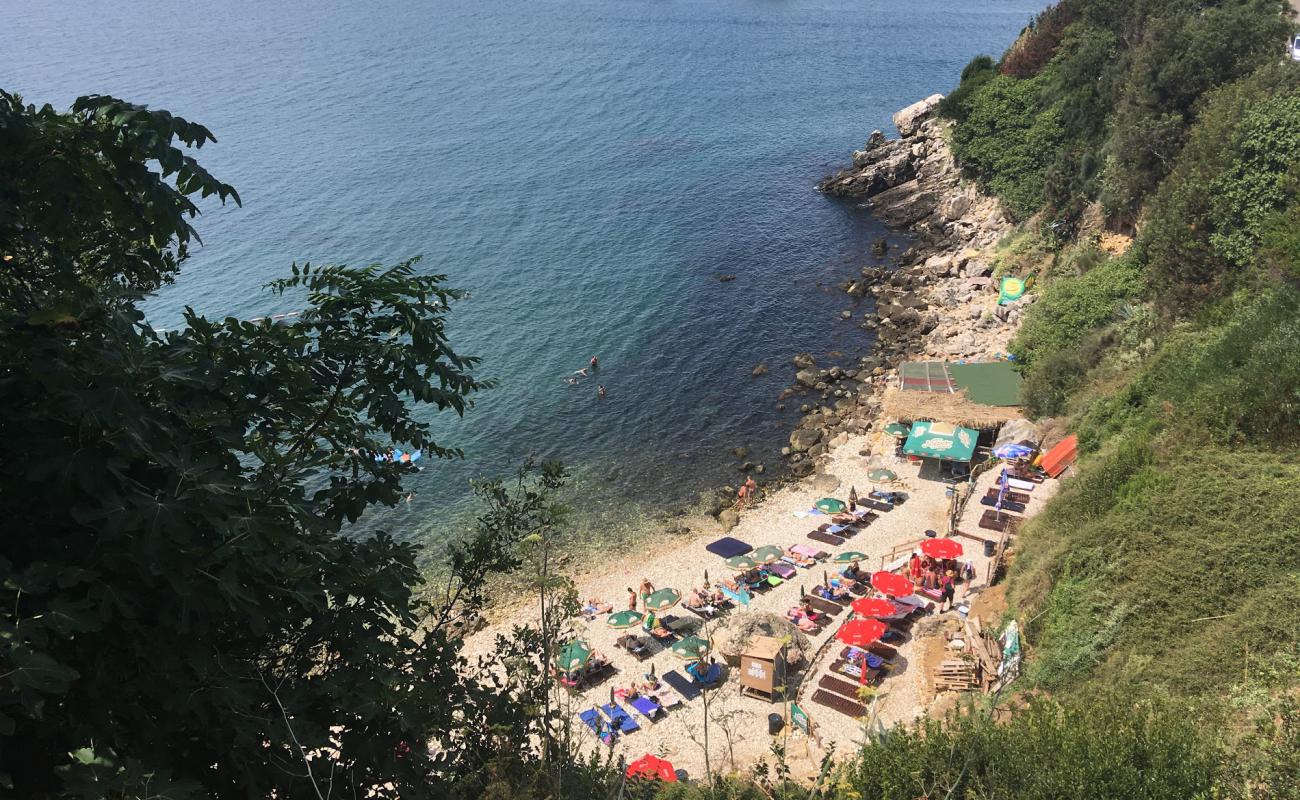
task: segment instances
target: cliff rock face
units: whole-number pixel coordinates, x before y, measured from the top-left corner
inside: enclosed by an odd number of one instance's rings
[[[936,111],[942,95],[935,94],[896,113],[893,120],[900,133],[900,139],[890,140],[880,131],[873,132],[862,150],[853,153],[853,165],[822,181],[818,188],[830,195],[867,202],[878,218],[893,226],[910,228],[920,243],[934,247],[981,239],[981,232],[1005,227],[1005,222],[995,201],[964,185],[944,136],[948,123],[936,117]]]

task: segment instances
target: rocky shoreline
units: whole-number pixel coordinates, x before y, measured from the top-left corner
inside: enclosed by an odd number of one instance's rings
[[[817,473],[828,453],[851,437],[870,432],[879,414],[881,395],[904,361],[925,357],[941,360],[981,358],[1003,350],[1019,319],[1019,308],[1001,309],[990,303],[994,249],[1012,226],[995,200],[963,180],[946,140],[950,125],[937,114],[942,95],[935,94],[892,115],[900,137],[889,140],[881,130],[873,131],[864,148],[853,153],[852,165],[823,180],[817,187],[827,195],[866,204],[879,219],[911,236],[911,246],[885,266],[867,266],[839,287],[855,300],[872,296],[876,304],[856,324],[878,333],[871,351],[854,366],[819,368],[815,356],[805,353],[794,357],[795,382],[777,398],[781,404],[799,403],[803,415],[782,451],[790,476],[804,479]],[[715,515],[727,530],[737,522],[734,513],[719,509]],[[889,245],[883,238],[875,244],[876,255],[883,257]]]

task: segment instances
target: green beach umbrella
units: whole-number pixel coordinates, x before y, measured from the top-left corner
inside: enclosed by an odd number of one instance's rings
[[[882,468],[872,469],[868,474],[869,480],[876,481],[893,481],[898,479],[897,474],[888,469]]]
[[[580,640],[575,640],[562,648],[556,658],[556,666],[563,671],[571,671],[583,667],[588,661],[592,654],[591,648],[584,642]]]
[[[959,462],[971,462],[978,441],[979,433],[975,430],[946,423],[921,421],[915,423],[903,447],[903,452],[908,455]]]
[[[656,591],[648,596],[645,601],[645,608],[652,611],[661,612],[673,607],[681,600],[681,594],[677,590],[670,588],[665,588]]]
[[[834,563],[850,563],[854,561],[862,560],[867,558],[866,554],[856,551],[847,551],[837,555],[833,558]]]
[[[784,550],[781,547],[773,545],[756,548],[751,555],[754,560],[760,563],[771,563],[780,560],[784,554]]]
[[[757,566],[759,562],[746,555],[739,555],[726,559],[725,563],[729,568],[737,570],[747,570]]]
[[[632,628],[641,623],[644,617],[641,613],[634,610],[625,610],[610,615],[607,619],[607,623],[611,628],[620,629]]]
[[[689,636],[672,645],[671,650],[677,657],[687,660],[701,660],[706,657],[710,649],[709,641],[696,636]]]
[[[906,437],[910,431],[910,427],[900,422],[895,422],[887,425],[884,430],[888,434],[895,437]]]
[[[815,507],[820,510],[827,513],[838,513],[846,510],[846,504],[838,499],[826,497],[816,500]]]

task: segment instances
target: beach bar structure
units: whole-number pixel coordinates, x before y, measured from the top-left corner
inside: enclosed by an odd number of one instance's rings
[[[740,655],[740,690],[742,694],[760,697],[774,702],[783,694],[786,686],[786,666],[785,645],[780,639],[766,636],[755,636]]]
[[[969,463],[972,459],[980,436],[976,430],[948,423],[927,421],[918,421],[913,424],[908,437],[903,446],[903,453],[910,456],[956,462]]]

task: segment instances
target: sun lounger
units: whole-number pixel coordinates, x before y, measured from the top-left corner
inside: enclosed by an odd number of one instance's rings
[[[641,695],[633,699],[626,701],[634,710],[652,724],[659,718],[664,716],[663,708],[653,699],[645,695]]]
[[[824,559],[828,557],[829,553],[813,546],[800,543],[793,545],[790,549],[799,555],[816,560]]]
[[[859,685],[830,675],[823,675],[817,684],[821,689],[825,689],[845,697],[851,700],[858,701],[858,695]]]
[[[802,599],[807,602],[814,609],[829,616],[835,616],[843,610],[843,606],[837,603],[812,595],[805,595]]]
[[[830,667],[831,671],[843,676],[848,677],[856,681],[861,681],[861,661],[844,660],[842,659],[835,661]],[[873,684],[880,676],[881,672],[877,669],[868,668],[866,672],[865,684]]]
[[[1023,513],[1026,505],[1008,500],[1003,500],[1001,511],[1008,512]],[[987,496],[980,498],[980,504],[991,507],[996,507],[997,503],[996,496],[992,497]]]
[[[661,625],[679,635],[697,628],[699,623],[696,620],[672,615],[661,617]]]
[[[686,678],[675,671],[668,671],[661,676],[661,680],[678,693],[684,700],[689,701],[699,697],[702,692],[701,687],[692,680]]]
[[[721,677],[722,673],[722,665],[716,662],[709,665],[709,667],[702,678],[695,676],[690,669],[687,670],[688,675],[698,684],[704,687],[710,687],[717,683]]]
[[[683,703],[682,697],[673,689],[665,684],[661,683],[652,694],[657,703],[664,709],[673,708],[679,706]]]
[[[1031,481],[1015,478],[1008,478],[1007,482],[1009,487],[1016,490],[1024,492],[1032,492],[1037,484]]]
[[[609,720],[611,727],[618,729],[621,733],[626,734],[640,730],[639,726],[623,708],[615,703],[603,704],[598,707]]]
[[[766,581],[768,588],[774,588],[781,585],[786,581],[782,578],[775,575],[769,575]]]
[[[639,660],[644,660],[650,656],[650,652],[645,642],[638,637],[630,634],[627,634],[615,640],[615,646],[624,650],[635,657]]]
[[[816,531],[807,534],[807,538],[816,541],[836,547],[843,545],[845,541],[844,538]]]
[[[599,738],[607,745],[613,745],[616,737],[615,732],[611,730],[609,726],[595,709],[589,709],[579,714],[580,720]]]
[[[888,659],[882,656],[871,652],[869,649],[850,646],[844,648],[840,653],[838,660],[860,662],[864,653],[867,657],[867,664],[870,669],[881,669],[888,663]]]
[[[860,703],[850,700],[840,695],[819,688],[811,695],[811,701],[856,719],[866,716],[867,710],[865,706]]]
[[[731,537],[724,537],[713,542],[706,546],[706,550],[719,556],[724,559],[752,552],[753,546]]]
[[[768,566],[768,570],[775,575],[783,579],[789,579],[793,577],[797,574],[797,570],[792,565],[781,563],[775,563]]]
[[[1000,516],[994,509],[987,509],[983,514],[979,522],[979,528],[1001,532],[1010,531],[1014,532],[1018,525],[1019,520],[1011,517],[1004,512]]]
[[[736,591],[724,585],[721,590],[727,598],[744,606],[748,606],[751,598],[747,592],[743,591]]]
[[[582,680],[587,686],[595,686],[617,673],[617,669],[610,663],[605,663],[591,670],[583,675]]]
[[[1031,498],[1029,495],[1014,491],[1007,491],[1004,499],[1017,503],[1027,504]],[[986,493],[985,497],[994,499],[995,502],[1000,490],[994,488],[990,488]]]
[[[860,500],[859,504],[875,511],[882,512],[892,511],[894,507],[892,504],[872,499]]]

